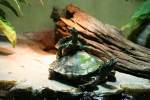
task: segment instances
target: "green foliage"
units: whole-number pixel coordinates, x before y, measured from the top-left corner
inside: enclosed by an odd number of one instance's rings
[[[14,0],[14,1],[16,4],[20,13],[23,15],[21,8],[19,4],[19,1],[18,0]],[[23,1],[22,0],[22,2],[23,2]]]
[[[5,15],[6,17],[6,15],[4,11],[2,11],[4,10],[0,8],[0,15],[1,19],[6,19]]]
[[[27,0],[18,0],[19,2],[26,3],[29,1]]]
[[[6,0],[0,0],[0,5],[2,5],[8,8],[17,16],[19,16],[19,15],[14,7]],[[4,12],[2,8],[1,10]]]
[[[16,44],[16,33],[13,29],[8,21],[7,22],[6,15],[4,9],[0,8],[0,32],[4,33],[4,34],[8,39],[12,45],[14,47]],[[0,0],[0,5],[4,6],[8,8],[17,16],[19,16],[18,12],[17,11],[11,4],[9,4],[11,3],[6,0]]]
[[[13,29],[9,22],[8,21],[6,17],[5,11],[4,10],[6,9],[2,9],[1,6],[1,5],[6,7],[10,9],[15,15],[19,17],[19,15],[16,9],[14,9],[16,8],[12,6],[9,1],[11,0],[0,0],[0,32],[4,33],[4,34],[8,39],[12,45],[14,47],[16,44],[16,33]],[[19,11],[22,16],[23,14],[21,8],[19,4],[19,2],[28,4],[29,0],[13,0],[16,5],[17,5],[18,11]],[[43,0],[40,0],[40,1],[43,6]]]
[[[150,0],[145,0],[147,1],[143,1],[145,2],[139,6],[135,11],[131,17],[131,18],[128,23],[121,28],[123,30],[136,27],[145,19],[149,19],[150,17]]]
[[[8,39],[12,45],[14,47],[16,44],[16,32],[15,32],[10,24],[7,19],[6,16],[4,9],[0,8],[0,32],[3,32],[4,34]],[[10,9],[15,15],[19,17],[19,15],[16,9],[10,4],[9,0],[0,0],[0,5],[4,6]],[[29,0],[13,0],[17,6],[18,10],[19,11],[22,16],[23,14],[21,8],[19,4],[19,2],[28,4]],[[40,1],[43,6],[43,0],[40,0]]]
[[[0,20],[0,31],[4,33],[4,34],[8,39],[12,45],[14,48],[16,44],[16,33],[10,25],[10,23],[9,25],[7,21]]]

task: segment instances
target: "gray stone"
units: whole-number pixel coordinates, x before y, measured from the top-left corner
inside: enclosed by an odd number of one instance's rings
[[[77,88],[61,83],[57,81],[51,80],[48,79],[49,74],[48,70],[49,66],[49,64],[55,60],[56,55],[53,53],[49,53],[44,51],[38,47],[36,43],[31,45],[32,44],[27,44],[24,42],[19,42],[19,44],[17,44],[16,48],[12,48],[9,44],[4,42],[0,42],[0,46],[2,46],[10,50],[15,53],[8,55],[0,55],[0,79],[1,81],[6,80],[6,81],[15,80],[17,84],[9,91],[12,91],[16,89],[23,89],[30,88],[34,91],[35,90],[43,91],[41,90],[47,88],[57,91],[76,93],[78,93],[79,92]],[[116,72],[116,77],[117,81],[115,82],[107,82],[106,84],[100,85],[98,86],[100,90],[96,90],[95,93],[98,93],[102,95],[110,95],[117,94],[123,91],[134,93],[138,93],[145,92],[150,93],[150,80],[141,78],[126,74],[118,72]]]

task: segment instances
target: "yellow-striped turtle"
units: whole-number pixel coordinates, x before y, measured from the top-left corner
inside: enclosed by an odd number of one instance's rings
[[[49,72],[50,74],[49,79],[55,79],[60,81],[67,82],[75,84],[78,84],[80,88],[84,90],[88,88],[86,87],[95,87],[97,84],[106,82],[108,78],[109,79],[115,79],[114,73],[110,72],[113,70],[115,63],[116,65],[116,61],[115,59],[111,59],[105,62],[94,56],[87,53],[83,51],[78,51],[72,55],[65,56],[60,58],[55,61],[50,65]]]

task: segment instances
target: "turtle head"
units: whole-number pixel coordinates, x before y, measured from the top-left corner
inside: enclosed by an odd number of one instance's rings
[[[72,35],[78,34],[77,33],[77,31],[74,27],[70,29],[71,36]]]

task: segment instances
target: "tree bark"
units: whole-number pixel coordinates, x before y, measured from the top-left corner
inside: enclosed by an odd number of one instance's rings
[[[66,36],[70,34],[68,30],[69,30],[70,27],[75,27],[76,29],[79,33],[79,41],[83,44],[88,46],[87,52],[96,56],[100,58],[100,59],[104,59],[107,60],[111,58],[117,58],[118,62],[115,67],[115,70],[123,72],[137,76],[146,78],[150,79],[150,49],[143,47],[132,42],[128,40],[121,35],[121,31],[113,26],[108,25],[104,24],[100,21],[82,11],[77,7],[73,5],[68,5],[65,9],[61,15],[57,16],[57,20],[55,19],[54,21],[56,25],[55,31],[58,41],[62,36]]]

